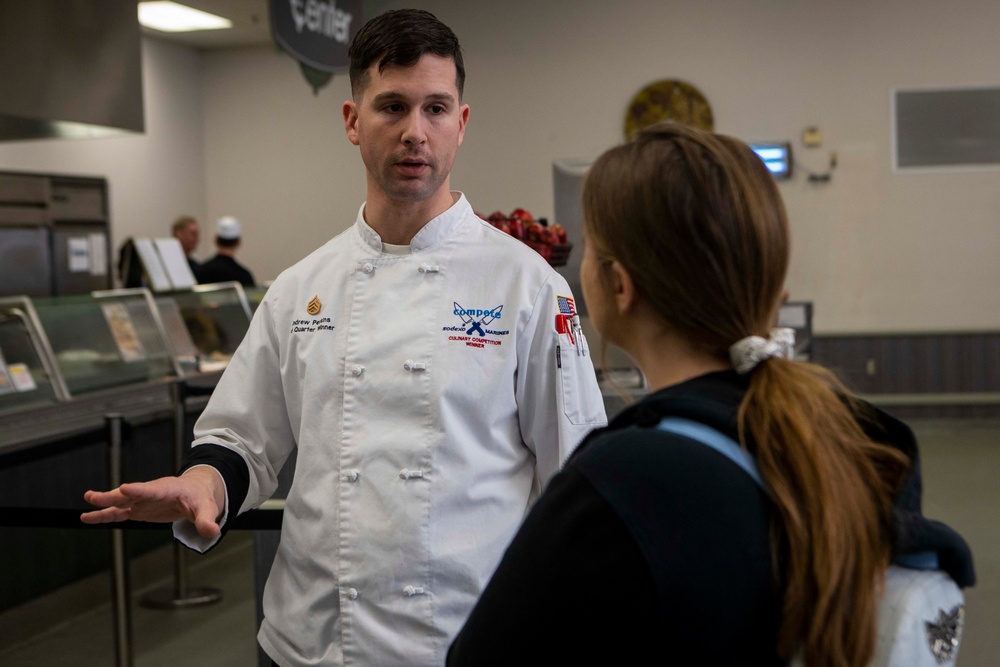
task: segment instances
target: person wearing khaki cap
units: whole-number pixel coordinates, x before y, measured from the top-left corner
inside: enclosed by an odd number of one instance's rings
[[[195,276],[200,284],[237,281],[247,288],[255,285],[255,281],[250,271],[236,261],[235,255],[241,243],[242,231],[242,226],[239,220],[231,216],[223,216],[216,223],[215,241],[217,253],[214,257],[194,269]]]

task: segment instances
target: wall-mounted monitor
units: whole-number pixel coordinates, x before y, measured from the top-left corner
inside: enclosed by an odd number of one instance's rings
[[[771,142],[769,143],[753,143],[749,144],[752,149],[763,161],[774,177],[779,180],[792,178],[792,155],[791,144],[787,142]]]

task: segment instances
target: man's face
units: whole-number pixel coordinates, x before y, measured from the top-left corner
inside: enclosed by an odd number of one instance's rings
[[[369,70],[369,82],[358,100],[345,102],[343,111],[347,136],[359,148],[368,173],[369,197],[381,193],[389,200],[398,202],[427,200],[448,191],[449,176],[458,148],[462,142],[470,108],[460,103],[456,82],[456,68],[452,59],[425,53],[412,67],[388,66],[380,73],[375,63]]]
[[[193,253],[197,247],[199,242],[199,227],[197,223],[190,223],[179,230],[175,232],[175,236],[179,241],[186,255]]]

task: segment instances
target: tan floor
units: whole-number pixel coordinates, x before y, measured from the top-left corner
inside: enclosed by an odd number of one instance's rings
[[[1000,663],[1000,633],[996,632],[1000,612],[1000,422],[939,422],[914,422],[922,448],[925,488],[925,515],[948,523],[966,537],[974,551],[979,579],[978,585],[967,592],[967,626],[958,660],[960,667],[992,667]],[[230,534],[226,545],[204,557],[192,558],[191,585],[212,584],[226,592],[222,604],[194,610],[163,612],[134,606],[134,664],[138,667],[173,667],[179,665],[250,667],[256,664],[255,625],[251,542],[248,534]],[[7,667],[104,667],[114,664],[111,611],[107,601],[108,585],[106,576],[97,578],[39,602],[0,615],[0,665]],[[150,578],[149,572],[169,572],[170,549],[145,557],[133,565],[134,581]],[[93,608],[67,618],[66,611],[82,599],[93,603]]]
[[[167,582],[159,581],[145,588],[139,588],[139,582],[156,580],[152,573],[172,573],[172,548],[161,549],[136,560],[131,569],[136,604],[132,605],[133,643],[133,666],[138,667],[175,667],[179,665],[214,667],[253,667],[257,659],[253,578],[253,549],[249,533],[230,533],[222,546],[204,556],[189,558],[189,586],[215,586],[223,591],[222,602],[194,609],[165,611],[146,608],[137,603],[146,591],[159,589]],[[109,577],[103,574],[0,616],[0,664],[4,667],[107,667],[116,665]],[[60,609],[85,607],[87,599],[92,602],[91,608],[68,617]]]

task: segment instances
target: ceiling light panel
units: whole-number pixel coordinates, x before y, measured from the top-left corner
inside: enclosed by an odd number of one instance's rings
[[[152,29],[165,32],[186,32],[208,30],[226,29],[232,27],[232,22],[227,19],[173,2],[166,1],[138,2],[138,11],[139,21],[142,26]]]

